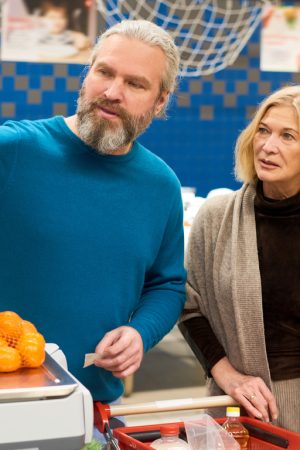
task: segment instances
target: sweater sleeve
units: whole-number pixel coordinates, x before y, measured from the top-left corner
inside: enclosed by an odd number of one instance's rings
[[[209,201],[201,207],[195,219],[189,236],[189,240],[186,255],[186,265],[188,274],[186,287],[187,295],[186,303],[179,324],[179,328],[207,375],[211,376],[210,372],[213,366],[222,358],[227,355],[225,351],[213,329],[209,320],[209,312],[212,299],[209,294],[210,290],[208,288],[213,270],[214,241],[212,221],[216,216],[216,210],[211,211]]]
[[[206,374],[211,377],[210,371],[217,362],[226,355],[225,351],[215,335],[207,319],[203,317],[195,317],[182,322],[178,325],[180,330],[188,344],[201,364]]]
[[[169,202],[168,208],[169,212],[168,218],[160,247],[151,268],[146,275],[144,287],[138,307],[132,316],[130,324],[133,327],[141,334],[144,345],[144,351],[148,350],[162,339],[171,329],[176,323],[184,306],[185,298],[185,284],[186,276],[184,266],[183,208],[182,203],[179,182],[173,195],[173,201]]]

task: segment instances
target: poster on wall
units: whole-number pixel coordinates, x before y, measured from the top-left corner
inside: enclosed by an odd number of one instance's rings
[[[90,52],[96,38],[96,6],[94,0],[3,0],[1,4],[1,60],[8,61],[57,62],[87,64]]]
[[[260,56],[260,67],[262,71],[287,72],[296,72],[300,71],[300,6],[266,6],[263,11],[261,35]]]

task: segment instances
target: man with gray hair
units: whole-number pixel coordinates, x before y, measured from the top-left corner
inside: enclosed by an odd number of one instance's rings
[[[163,161],[135,140],[150,124],[154,117],[163,115],[170,95],[175,89],[179,60],[177,49],[168,33],[151,22],[127,20],[113,26],[101,36],[92,53],[91,63],[80,92],[76,114],[66,118],[59,116],[45,120],[8,122],[0,128],[1,255],[0,286],[1,309],[13,310],[33,322],[49,342],[56,342],[66,354],[69,369],[90,391],[94,399],[107,403],[119,398],[124,390],[121,379],[134,373],[140,366],[144,352],[151,348],[172,328],[180,314],[185,300],[185,273],[183,265],[183,215],[179,180]],[[83,368],[85,354],[96,352],[94,365]]]

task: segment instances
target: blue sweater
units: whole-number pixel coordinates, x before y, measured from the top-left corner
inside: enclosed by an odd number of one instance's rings
[[[62,116],[49,119],[34,121],[7,122],[0,129],[0,310],[12,310],[34,323],[47,341],[57,343],[66,355],[69,369],[91,392],[94,399],[109,402],[119,397],[123,390],[123,383],[109,372],[93,366],[83,369],[84,355],[93,351],[105,333],[121,325],[131,325],[142,335],[145,352],[154,345],[172,328],[182,309],[185,298],[184,286],[185,276],[183,265],[183,223],[180,184],[171,169],[160,159],[137,142],[128,154],[119,156],[101,156],[86,145],[68,128]]]

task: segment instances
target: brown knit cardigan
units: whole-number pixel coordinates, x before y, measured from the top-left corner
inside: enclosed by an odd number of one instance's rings
[[[251,375],[261,377],[271,389],[271,382],[265,344],[262,304],[261,285],[257,247],[254,207],[255,188],[254,184],[246,184],[239,190],[232,193],[208,199],[200,209],[195,219],[190,233],[186,257],[186,267],[188,271],[187,286],[187,300],[185,308],[194,311],[182,316],[181,321],[194,317],[204,315],[209,321],[215,334],[222,345],[232,365],[240,372]],[[209,395],[219,395],[223,393],[213,380],[209,377],[207,384]],[[214,415],[224,415],[224,409],[215,409],[209,412]]]

